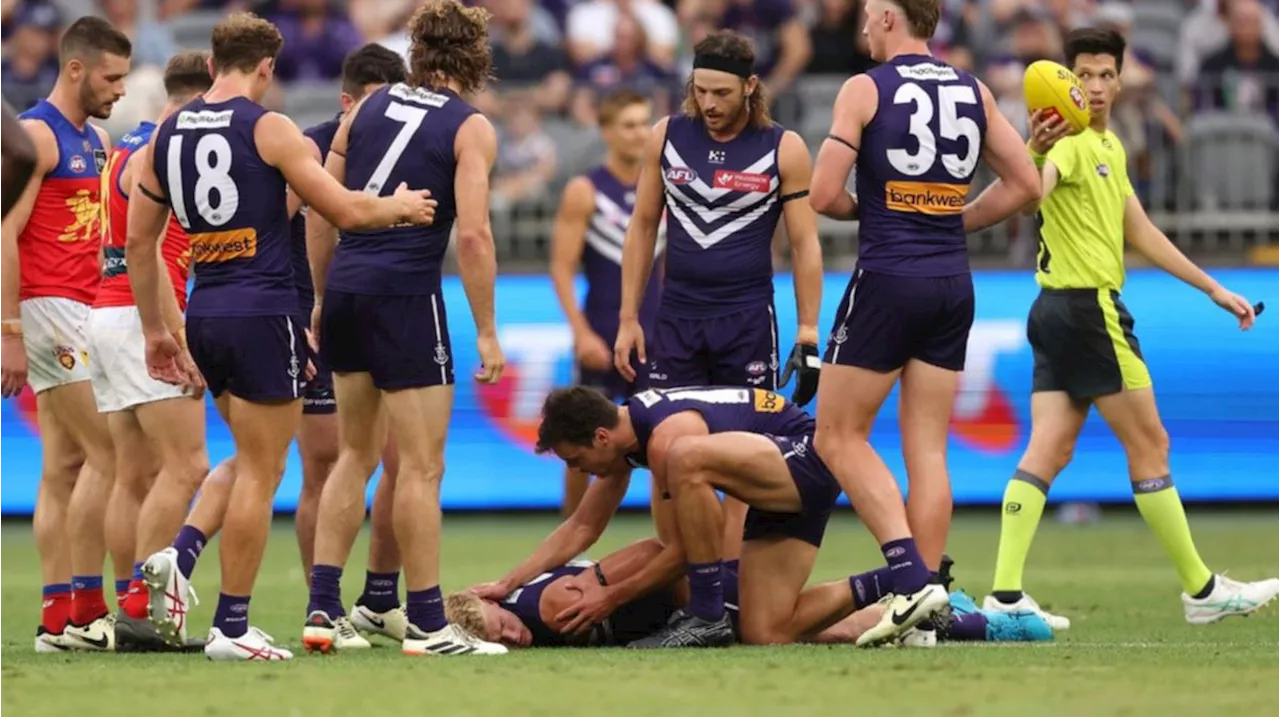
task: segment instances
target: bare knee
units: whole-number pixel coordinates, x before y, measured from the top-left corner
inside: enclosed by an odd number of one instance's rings
[[[1032,438],[1019,466],[1042,480],[1051,481],[1068,466],[1074,457],[1075,440],[1054,436],[1044,436],[1038,437],[1033,433]]]
[[[784,629],[778,626],[759,624],[751,624],[743,620],[740,625],[740,639],[743,644],[754,645],[770,645],[789,644],[795,642],[795,638]]]
[[[840,455],[849,438],[838,435],[832,428],[819,428],[815,431],[813,441],[815,450],[820,458],[829,465],[833,465]]]
[[[668,486],[672,491],[708,483],[707,474],[704,469],[707,461],[707,452],[703,441],[696,437],[676,438],[668,447],[666,461]]]
[[[1152,426],[1145,426],[1125,438],[1124,446],[1130,465],[1137,471],[1146,473],[1167,471],[1167,463],[1170,443],[1168,434],[1162,425],[1156,424]]]

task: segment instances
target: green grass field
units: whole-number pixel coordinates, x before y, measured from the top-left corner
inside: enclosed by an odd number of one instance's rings
[[[1277,715],[1277,619],[1274,607],[1258,615],[1196,629],[1183,621],[1176,577],[1134,512],[1121,510],[1088,527],[1066,527],[1047,519],[1033,553],[1026,584],[1045,606],[1072,617],[1073,627],[1049,644],[941,646],[934,650],[856,650],[851,647],[734,648],[729,650],[632,653],[624,650],[540,650],[484,659],[410,659],[389,647],[325,658],[302,654],[287,664],[214,664],[197,655],[35,655],[31,645],[38,614],[39,572],[29,524],[6,524],[2,531],[3,687],[0,702],[11,716],[56,714],[133,715],[156,710],[178,715],[430,715],[591,717],[887,714],[904,715],[1191,715]],[[555,525],[552,517],[446,517],[444,568],[446,590],[497,577]],[[1193,513],[1191,522],[1208,564],[1243,580],[1276,574],[1278,535],[1276,512]],[[252,604],[252,621],[297,651],[306,598],[290,523],[278,521]],[[951,542],[958,584],[980,598],[990,585],[999,521],[991,510],[957,517]],[[831,526],[813,579],[831,579],[877,565],[879,554],[862,525],[845,517]],[[194,577],[204,603],[194,611],[193,625],[208,626],[217,596],[217,554],[213,546]],[[599,555],[649,534],[647,517],[620,517],[593,554]],[[363,581],[363,541],[343,587],[348,603],[357,596]]]

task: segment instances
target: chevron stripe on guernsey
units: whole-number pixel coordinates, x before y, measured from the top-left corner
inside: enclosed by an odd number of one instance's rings
[[[700,176],[684,184],[676,184],[664,175],[667,212],[673,221],[672,231],[682,231],[701,247],[706,249],[745,229],[770,211],[778,201],[779,180],[776,171],[772,171],[776,163],[776,150],[771,150],[742,172],[752,174],[771,174],[768,192],[738,191],[727,188],[716,189],[708,185]],[[687,167],[688,165],[669,139],[665,144],[663,157],[668,167]]]
[[[631,212],[620,206],[603,191],[596,189],[594,194],[596,208],[591,217],[586,234],[586,243],[602,256],[620,266],[622,261],[622,250],[626,233],[631,217]],[[665,249],[665,232],[660,228],[658,240],[655,249],[655,255],[660,255]]]

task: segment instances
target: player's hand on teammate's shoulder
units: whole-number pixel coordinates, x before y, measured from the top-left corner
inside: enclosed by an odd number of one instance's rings
[[[482,335],[477,337],[477,345],[482,364],[480,370],[475,374],[475,378],[478,382],[488,384],[496,384],[500,379],[505,367],[505,358],[496,335]]]
[[[615,593],[607,587],[592,583],[585,583],[579,598],[570,606],[562,611],[556,616],[556,620],[562,623],[561,634],[583,634],[609,617],[619,606]]]
[[[406,183],[402,182],[396,189],[391,198],[400,204],[402,209],[401,216],[402,221],[416,225],[427,225],[433,223],[435,211],[437,204],[436,200],[432,199],[430,191],[409,189]]]
[[[5,334],[0,345],[0,395],[6,398],[18,395],[27,383],[27,374],[28,370],[27,359],[22,333]]]
[[[1058,141],[1070,133],[1070,126],[1058,113],[1043,109],[1034,111],[1030,115],[1028,144],[1031,150],[1041,155],[1047,154]]]
[[[1209,294],[1210,298],[1220,307],[1233,314],[1238,319],[1240,330],[1247,330],[1251,328],[1256,318],[1254,306],[1246,299],[1218,284]]]

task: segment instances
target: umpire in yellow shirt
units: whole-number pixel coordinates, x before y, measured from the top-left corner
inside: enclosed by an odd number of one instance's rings
[[[1168,465],[1169,441],[1156,407],[1151,378],[1134,333],[1134,321],[1119,297],[1125,280],[1124,245],[1126,241],[1155,265],[1196,288],[1237,318],[1241,329],[1250,329],[1256,316],[1249,302],[1220,285],[1183,255],[1148,218],[1128,179],[1124,147],[1108,126],[1111,107],[1119,91],[1125,40],[1115,31],[1085,28],[1071,32],[1064,43],[1067,63],[1085,85],[1091,112],[1091,126],[1073,137],[1056,113],[1035,112],[1031,119],[1030,159],[1042,170],[1041,202],[1028,210],[1037,212],[1040,234],[1036,279],[1042,290],[1029,312],[1027,335],[1034,354],[1031,440],[1004,494],[1001,533],[993,590],[983,605],[987,609],[1036,611],[1058,630],[1070,626],[1067,618],[1045,613],[1022,589],[1022,572],[1052,481],[1068,464],[1091,405],[1095,405],[1125,449],[1136,506],[1175,566],[1182,584],[1185,618],[1192,624],[1209,624],[1230,615],[1251,613],[1277,596],[1280,582],[1275,579],[1244,583],[1213,574],[1198,555]],[[965,208],[966,230],[984,229],[982,196]]]

